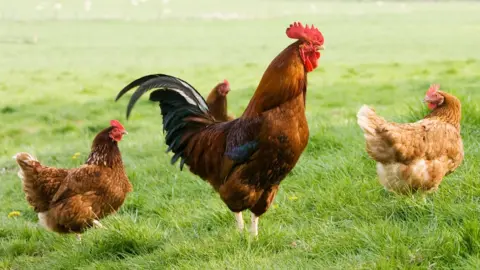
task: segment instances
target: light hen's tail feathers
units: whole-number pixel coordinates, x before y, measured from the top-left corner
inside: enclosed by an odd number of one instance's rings
[[[357,122],[360,127],[364,132],[365,136],[372,136],[376,135],[376,130],[378,126],[385,123],[385,120],[381,117],[376,114],[374,110],[366,105],[363,105],[360,109],[357,114]]]
[[[360,109],[357,114],[357,122],[361,129],[363,130],[365,139],[366,146],[366,150],[369,156],[378,162],[387,162],[395,158],[395,152],[388,141],[380,134],[376,131],[383,130],[383,126],[388,123],[385,119],[377,115],[374,110],[364,104]]]

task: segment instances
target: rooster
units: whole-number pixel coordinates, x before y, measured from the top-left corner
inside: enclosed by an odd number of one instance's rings
[[[133,190],[125,172],[118,144],[127,132],[118,120],[112,120],[109,127],[97,134],[93,142],[90,154],[85,164],[78,168],[68,169],[61,169],[44,166],[32,155],[27,153],[17,153],[14,157],[20,168],[18,174],[23,183],[23,188],[28,202],[38,214],[40,224],[50,230],[60,233],[76,233],[78,239],[84,230],[95,225],[101,227],[100,219],[118,210],[123,203],[127,193]]]
[[[227,101],[226,97],[230,90],[230,86],[229,81],[225,80],[217,84],[211,91],[207,98],[206,102],[209,110],[213,117],[217,120],[221,122],[233,120],[235,117],[228,115],[227,108]]]
[[[118,93],[116,100],[132,88],[139,87],[132,96],[127,108],[127,119],[137,100],[148,90],[157,89],[150,94],[150,100],[159,103],[163,121],[163,128],[166,132],[165,142],[174,154],[171,160],[172,165],[180,159],[180,170],[187,163],[191,172],[208,181],[235,216],[238,229],[243,232],[244,226],[242,211],[249,209],[252,213],[251,226],[250,231],[254,236],[258,235],[259,217],[268,210],[278,190],[280,183],[294,167],[308,142],[309,132],[305,114],[307,83],[307,73],[312,71],[317,67],[320,56],[319,50],[323,49],[324,38],[320,31],[313,26],[304,26],[300,23],[294,23],[287,28],[286,33],[288,37],[297,40],[282,51],[268,66],[252,98],[243,114],[237,119],[225,122],[216,122],[205,101],[192,85],[183,80],[172,76],[159,74],[146,76],[135,80]]]
[[[439,90],[439,86],[434,84],[428,89],[424,100],[431,111],[425,118],[417,122],[401,124],[388,122],[379,116],[371,109],[364,105],[357,114],[358,123],[363,131],[366,142],[366,149],[368,153],[377,163],[377,172],[380,182],[387,190],[402,193],[406,193],[419,190],[429,193],[437,190],[444,176],[454,171],[461,163],[464,156],[463,145],[460,133],[461,105],[459,99],[452,95]]]

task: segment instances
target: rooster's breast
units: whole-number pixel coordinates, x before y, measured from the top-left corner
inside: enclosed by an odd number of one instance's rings
[[[293,169],[306,146],[308,142],[309,132],[305,114],[303,96],[299,97],[291,101],[273,109],[265,113],[265,121],[262,127],[259,152],[256,158],[261,165],[259,181],[263,184],[270,185],[278,184]]]

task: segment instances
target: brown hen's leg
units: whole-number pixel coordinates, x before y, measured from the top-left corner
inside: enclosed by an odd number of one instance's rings
[[[81,234],[76,234],[76,239],[79,241],[81,241]]]
[[[237,227],[240,232],[243,232],[244,228],[244,222],[242,214],[242,212],[235,212],[234,214],[235,216]]]

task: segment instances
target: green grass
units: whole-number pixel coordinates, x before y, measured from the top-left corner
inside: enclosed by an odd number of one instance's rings
[[[372,269],[427,269],[476,268],[480,263],[480,186],[478,165],[480,161],[480,52],[480,4],[473,2],[421,3],[341,3],[266,1],[239,2],[212,0],[196,4],[175,0],[168,4],[172,12],[162,15],[162,1],[149,1],[133,8],[128,1],[94,1],[91,12],[83,12],[81,1],[64,1],[61,12],[54,12],[49,0],[42,11],[35,10],[38,1],[1,1],[0,12],[0,269],[164,269],[272,269]],[[236,232],[233,216],[206,182],[169,164],[157,105],[141,99],[130,121],[125,120],[126,99],[114,103],[116,93],[134,78],[156,72],[176,75],[190,82],[204,94],[225,77],[232,83],[229,108],[236,116],[242,113],[267,65],[291,41],[285,37],[284,28],[294,20],[316,24],[325,35],[326,47],[317,70],[309,74],[307,116],[311,134],[309,144],[296,167],[283,183],[272,208],[261,218],[259,240],[253,240]],[[127,171],[134,188],[119,213],[104,220],[105,229],[94,229],[85,233],[80,243],[72,236],[59,236],[38,227],[36,215],[26,202],[11,156],[20,150],[34,153],[45,164],[61,167],[78,167],[87,156],[92,138],[111,119],[120,119],[130,133],[120,144]],[[386,193],[377,181],[374,162],[365,154],[362,134],[356,123],[355,113],[363,103],[374,106],[379,114],[396,121],[417,121],[425,111],[421,99],[432,81],[441,84],[442,88],[458,96],[463,103],[462,131],[465,147],[465,161],[455,173],[445,178],[438,191],[424,202],[419,196],[405,197]],[[203,19],[201,15],[217,12],[236,14],[236,20]],[[21,217],[7,218],[10,211],[21,211]]]

